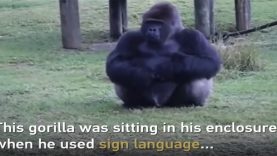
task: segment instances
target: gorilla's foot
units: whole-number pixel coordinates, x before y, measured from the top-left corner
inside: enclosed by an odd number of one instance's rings
[[[163,83],[157,83],[152,86],[151,95],[152,93],[151,100],[157,108],[158,107],[162,107],[166,104],[176,88],[177,84],[170,82],[167,82]]]

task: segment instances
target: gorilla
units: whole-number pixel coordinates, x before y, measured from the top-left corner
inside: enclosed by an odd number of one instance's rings
[[[221,61],[216,50],[212,47],[207,39],[199,31],[185,28],[182,24],[180,15],[176,7],[172,4],[168,2],[164,2],[153,5],[143,16],[140,30],[130,31],[124,34],[119,40],[114,50],[108,55],[106,63],[106,73],[115,86],[115,91],[118,96],[123,102],[123,106],[127,108],[148,107],[170,107],[193,106],[204,106],[212,90],[213,82],[213,77],[220,71]]]

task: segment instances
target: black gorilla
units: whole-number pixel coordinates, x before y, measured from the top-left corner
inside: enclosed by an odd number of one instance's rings
[[[219,56],[215,50],[201,33],[196,30],[184,29],[178,12],[175,6],[166,2],[156,4],[152,7],[144,14],[141,29],[137,31],[128,32],[121,37],[115,49],[110,54],[107,59],[106,68],[107,75],[114,84],[116,92],[120,99],[124,102],[124,106],[128,108],[139,107],[151,107],[155,106],[159,107],[168,106],[176,107],[181,106],[203,106],[212,89],[212,79],[219,71],[221,62]]]

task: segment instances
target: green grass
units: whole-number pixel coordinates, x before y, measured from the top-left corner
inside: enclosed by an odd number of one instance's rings
[[[211,124],[229,124],[233,122],[240,124],[276,124],[277,96],[276,74],[277,66],[277,44],[269,46],[260,46],[258,50],[267,64],[263,71],[243,72],[232,74],[226,78],[216,82],[214,93],[209,102],[209,106],[204,108],[178,108],[131,110],[123,109],[114,93],[112,84],[107,79],[104,68],[107,52],[73,51],[61,49],[58,6],[57,0],[1,0],[0,5],[0,110],[0,121],[15,122],[26,125],[35,124],[49,124],[60,121],[64,121],[70,124],[105,124],[110,125],[123,122],[139,122],[145,124],[160,124],[164,122],[177,125],[182,122],[204,125]],[[199,136],[192,134],[161,134],[152,138],[145,134],[82,134],[78,133],[73,135],[63,134],[42,134],[45,138],[55,140],[65,139],[78,140],[85,140],[90,137],[120,139],[130,140],[134,138],[158,140],[162,138],[183,140],[188,138],[214,145],[215,151],[198,151],[197,154],[210,155],[214,153],[230,155],[235,152],[243,154],[261,155],[273,151],[277,141],[276,134],[241,134],[213,135],[204,133]],[[94,42],[108,41],[108,1],[98,0],[80,0],[80,8],[83,39],[85,44],[90,44]],[[257,25],[274,20],[277,15],[276,10],[277,1],[259,0],[253,0],[253,25]],[[217,1],[216,15],[218,26],[224,31],[234,26],[233,1],[223,0]],[[129,0],[129,24],[132,29],[138,27],[141,13],[156,1],[154,0],[141,1]],[[174,0],[182,12],[184,21],[189,27],[193,26],[193,18],[192,1]],[[270,33],[255,33],[247,38],[252,41],[276,42],[277,30],[271,29]],[[26,133],[19,135],[1,133],[1,138],[10,137],[24,140],[31,139]]]

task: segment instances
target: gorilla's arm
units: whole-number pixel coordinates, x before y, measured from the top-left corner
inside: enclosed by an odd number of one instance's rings
[[[121,37],[116,47],[109,55],[107,59],[106,68],[106,72],[111,81],[116,84],[121,85],[128,88],[138,89],[145,88],[149,85],[152,79],[150,78],[152,77],[151,73],[139,64],[136,62],[138,62],[137,55],[139,48],[138,50],[138,45],[140,45],[143,40],[141,33],[137,31],[133,31],[135,32],[128,32]]]
[[[175,79],[178,81],[182,81],[193,80],[201,78],[206,78],[208,79],[214,77],[218,72],[220,70],[221,62],[219,55],[202,33],[196,30],[185,29],[178,34],[176,38],[181,46],[181,53],[176,53],[171,56],[173,63],[173,67],[175,75]]]

